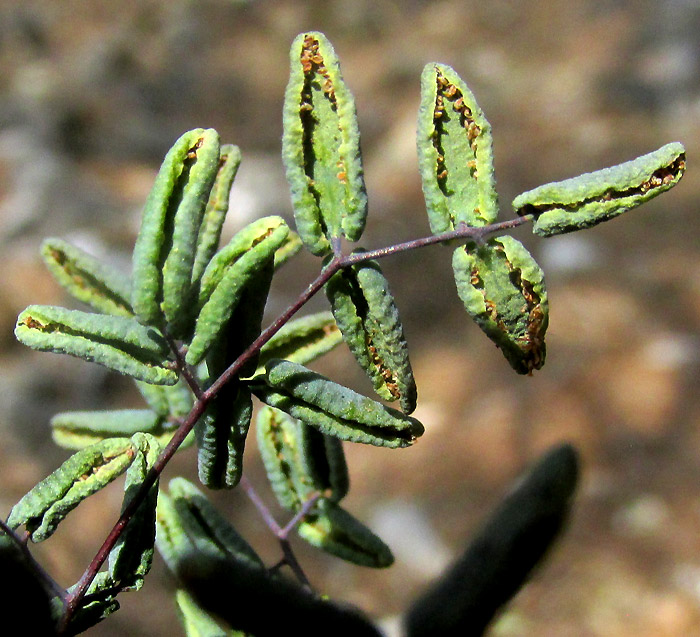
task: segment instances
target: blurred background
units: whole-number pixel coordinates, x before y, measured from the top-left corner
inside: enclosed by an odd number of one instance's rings
[[[200,126],[217,128],[223,140],[240,145],[244,159],[234,190],[224,239],[258,215],[280,214],[291,221],[291,207],[280,160],[281,108],[288,70],[288,47],[297,32],[323,30],[334,44],[358,107],[370,210],[363,246],[372,248],[429,234],[415,157],[415,128],[421,69],[430,60],[451,64],[468,83],[493,126],[495,162],[503,218],[510,217],[512,197],[539,184],[622,162],[676,140],[686,145],[689,171],[679,187],[624,217],[585,232],[540,241],[524,229],[518,233],[546,271],[551,311],[547,365],[532,377],[518,377],[465,313],[455,293],[448,248],[436,247],[382,262],[401,311],[419,389],[418,416],[427,434],[410,450],[392,451],[355,445],[347,448],[353,486],[346,507],[391,544],[397,564],[380,573],[348,565],[297,543],[299,558],[319,591],[359,606],[388,626],[462,548],[519,472],[554,443],[572,441],[582,456],[582,482],[567,535],[493,628],[492,635],[676,636],[700,633],[700,416],[699,387],[700,257],[696,201],[700,192],[696,161],[700,140],[700,7],[694,0],[552,0],[548,2],[383,0],[279,2],[221,0],[5,2],[0,3],[0,247],[0,505],[3,517],[23,494],[68,456],[51,442],[48,421],[56,411],[141,406],[131,382],[98,367],[20,347],[11,335],[16,315],[30,303],[71,304],[42,266],[37,250],[44,236],[60,236],[127,270],[143,203],[164,153],[183,131]],[[121,484],[82,505],[35,554],[63,586],[74,584],[116,519],[121,501]],[[102,636],[183,634],[175,617],[172,579],[158,560],[141,593],[121,595],[122,609],[90,633]],[[276,562],[280,551],[246,498],[234,491],[216,499],[266,561]],[[271,319],[315,276],[318,260],[302,255],[277,278],[268,309]],[[367,394],[371,388],[346,351],[337,351],[316,365],[318,370]],[[251,434],[245,471],[271,506],[272,501]],[[194,475],[194,450],[181,453],[165,475]]]

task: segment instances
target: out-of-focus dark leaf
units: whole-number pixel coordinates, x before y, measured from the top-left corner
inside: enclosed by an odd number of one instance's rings
[[[578,479],[578,459],[576,451],[569,445],[561,445],[547,452],[527,474],[520,480],[486,521],[482,529],[469,545],[460,559],[409,609],[405,621],[407,637],[464,637],[481,635],[498,610],[521,588],[532,570],[541,560],[560,532],[569,514],[572,498]]]
[[[9,626],[8,618],[16,617],[21,623],[21,634],[48,637],[57,634],[52,612],[50,597],[44,586],[17,545],[6,535],[0,531],[0,571],[5,582],[0,600],[0,611],[5,619],[5,626]],[[20,608],[31,609],[31,612],[22,612],[20,620],[19,613]]]
[[[202,608],[222,619],[233,628],[260,637],[299,634],[309,637],[380,637],[381,633],[357,609],[324,600],[283,578],[270,576],[263,568],[247,568],[244,574],[241,563],[236,563],[234,567],[227,560],[199,559],[195,554],[189,559],[181,562],[178,569],[178,575],[184,585]]]

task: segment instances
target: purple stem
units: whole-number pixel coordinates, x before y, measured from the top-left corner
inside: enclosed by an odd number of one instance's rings
[[[301,508],[287,524],[284,528],[280,529],[279,533],[277,534],[280,540],[287,540],[288,536],[310,511],[322,495],[318,492],[313,492],[303,504]]]
[[[202,389],[192,373],[190,368],[185,361],[185,357],[175,341],[170,336],[166,334],[165,337],[168,344],[175,357],[177,365],[177,371],[181,373],[186,382],[197,399],[201,399]]]
[[[282,530],[265,504],[255,490],[252,484],[247,478],[246,476],[241,476],[240,485],[256,508],[268,527],[278,538]]]

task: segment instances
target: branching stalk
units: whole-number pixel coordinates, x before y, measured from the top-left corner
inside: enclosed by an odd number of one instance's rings
[[[283,554],[283,558],[271,568],[269,572],[274,572],[286,564],[292,571],[302,585],[308,589],[313,590],[310,583],[294,554],[289,541],[289,535],[313,507],[320,497],[320,493],[314,493],[305,501],[300,509],[284,527],[280,527],[248,479],[244,475],[239,483],[264,520],[269,529],[274,533],[280,543]]]
[[[66,598],[66,609],[61,630],[65,630],[84,597],[88,588],[136,511],[174,454],[198,421],[208,405],[225,385],[237,375],[239,371],[328,281],[340,269],[360,263],[452,240],[465,240],[479,243],[492,234],[504,232],[533,221],[533,215],[525,215],[511,220],[474,228],[461,223],[455,230],[365,252],[343,255],[336,253],[315,279],[284,312],[263,331],[259,336],[217,379],[208,389],[202,390],[188,369],[174,341],[170,344],[177,357],[178,367],[197,398],[192,409],[177,430],[149,472],[135,495],[129,502],[90,564],[71,593]],[[304,584],[309,584],[288,545],[287,536],[290,529],[283,529],[269,516],[264,516],[267,524],[280,539],[286,562]],[[298,523],[315,501],[313,497],[300,511],[301,516],[295,516],[293,523]]]

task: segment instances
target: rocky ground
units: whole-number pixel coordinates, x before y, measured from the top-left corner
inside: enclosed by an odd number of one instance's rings
[[[360,606],[387,625],[457,553],[521,469],[552,444],[570,440],[581,453],[584,470],[573,517],[563,541],[491,631],[496,636],[674,636],[700,633],[700,405],[698,398],[700,279],[696,201],[700,188],[694,161],[700,146],[700,11],[693,2],[582,0],[519,3],[463,1],[192,1],[50,2],[0,3],[0,216],[0,247],[4,271],[0,281],[0,509],[6,514],[20,496],[66,457],[50,440],[47,421],[55,411],[140,404],[129,382],[88,364],[22,349],[11,335],[16,315],[29,303],[69,303],[40,264],[37,247],[44,236],[61,236],[127,268],[141,208],[163,153],[185,129],[210,125],[242,148],[244,159],[233,197],[227,236],[257,215],[292,214],[280,161],[281,105],[288,69],[287,47],[298,31],[322,29],[334,44],[358,104],[370,206],[365,246],[376,247],[428,233],[415,157],[415,125],[421,67],[428,61],[446,61],[468,82],[493,126],[495,160],[503,218],[509,217],[512,197],[531,187],[630,159],[676,139],[688,150],[689,172],[678,188],[625,217],[589,231],[546,240],[519,233],[546,271],[551,309],[547,366],[530,378],[517,377],[465,314],[452,286],[449,250],[437,247],[383,263],[402,313],[420,393],[417,415],[426,425],[426,436],[408,451],[348,447],[353,486],[347,507],[387,540],[398,558],[395,567],[378,573],[350,566],[299,545],[300,559],[320,591]],[[119,484],[81,506],[36,554],[63,585],[74,583],[117,516],[121,496]],[[142,593],[122,596],[122,610],[90,633],[97,635],[178,635],[169,576],[158,562]],[[249,503],[237,491],[217,498],[264,557],[276,561],[278,552]],[[315,259],[301,257],[298,269],[287,268],[268,308],[271,318],[314,275]],[[317,368],[363,391],[370,390],[346,352],[335,352]],[[271,497],[251,440],[245,469],[265,497]],[[172,472],[193,473],[192,451],[177,458]]]

